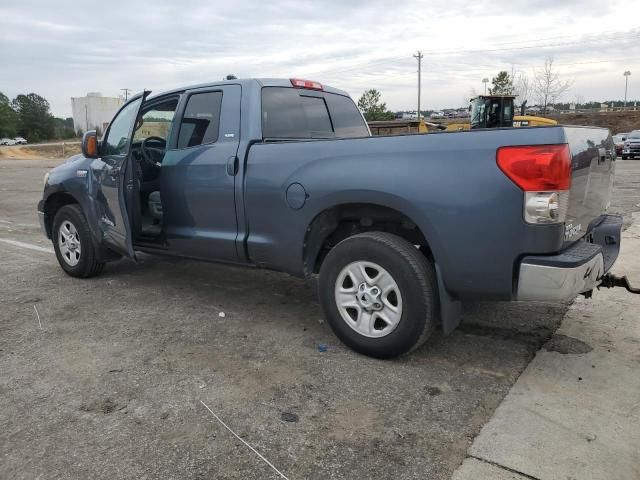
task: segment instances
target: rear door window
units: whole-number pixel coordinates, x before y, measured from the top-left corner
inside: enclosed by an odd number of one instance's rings
[[[180,125],[177,148],[185,148],[205,144],[214,143],[218,140],[220,123],[220,116],[222,101],[222,92],[219,91],[192,94],[189,98]]]

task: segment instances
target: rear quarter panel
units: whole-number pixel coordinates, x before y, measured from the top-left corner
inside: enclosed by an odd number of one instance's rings
[[[499,146],[563,143],[567,140],[561,127],[537,128],[507,129],[338,140],[257,144],[252,146],[247,157],[244,204],[248,227],[246,246],[251,261],[259,265],[284,271],[300,276],[304,274],[303,255],[305,234],[313,219],[327,208],[346,203],[370,203],[393,208],[408,216],[417,224],[427,239],[442,272],[447,289],[464,297],[511,299],[513,287],[514,266],[521,255],[559,251],[563,242],[562,225],[544,226],[527,226],[522,217],[523,193],[496,166],[496,150]],[[286,188],[295,182],[303,185],[308,197],[302,209],[293,209],[286,203]]]

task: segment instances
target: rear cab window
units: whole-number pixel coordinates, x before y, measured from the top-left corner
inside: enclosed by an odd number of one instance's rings
[[[368,137],[369,132],[362,116],[353,101],[348,97],[341,95],[327,92],[286,87],[263,87],[262,92],[262,128],[263,138],[268,140],[287,139],[315,139]]]

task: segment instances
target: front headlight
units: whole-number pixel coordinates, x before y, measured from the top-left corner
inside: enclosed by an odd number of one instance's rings
[[[49,172],[45,173],[43,180],[43,186],[46,186],[47,183],[49,178]]]

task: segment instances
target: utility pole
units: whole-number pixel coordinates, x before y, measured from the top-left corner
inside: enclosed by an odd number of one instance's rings
[[[412,56],[418,60],[418,108],[417,115],[418,121],[420,121],[421,115],[421,62],[424,55],[419,50],[416,54]]]
[[[489,79],[488,78],[484,78],[483,77],[482,82],[484,85],[484,94],[486,97],[487,84],[489,81]]]
[[[124,92],[125,99],[125,103],[128,99],[128,95],[131,90],[132,89],[125,88],[119,89]]]
[[[624,106],[626,109],[627,101],[627,95],[628,83],[628,79],[631,74],[632,73],[628,70],[626,71],[625,71],[623,75],[625,76],[625,91],[624,102]]]
[[[514,94],[514,64],[512,61],[511,65],[511,69],[510,86],[510,90],[509,94],[512,95]]]

